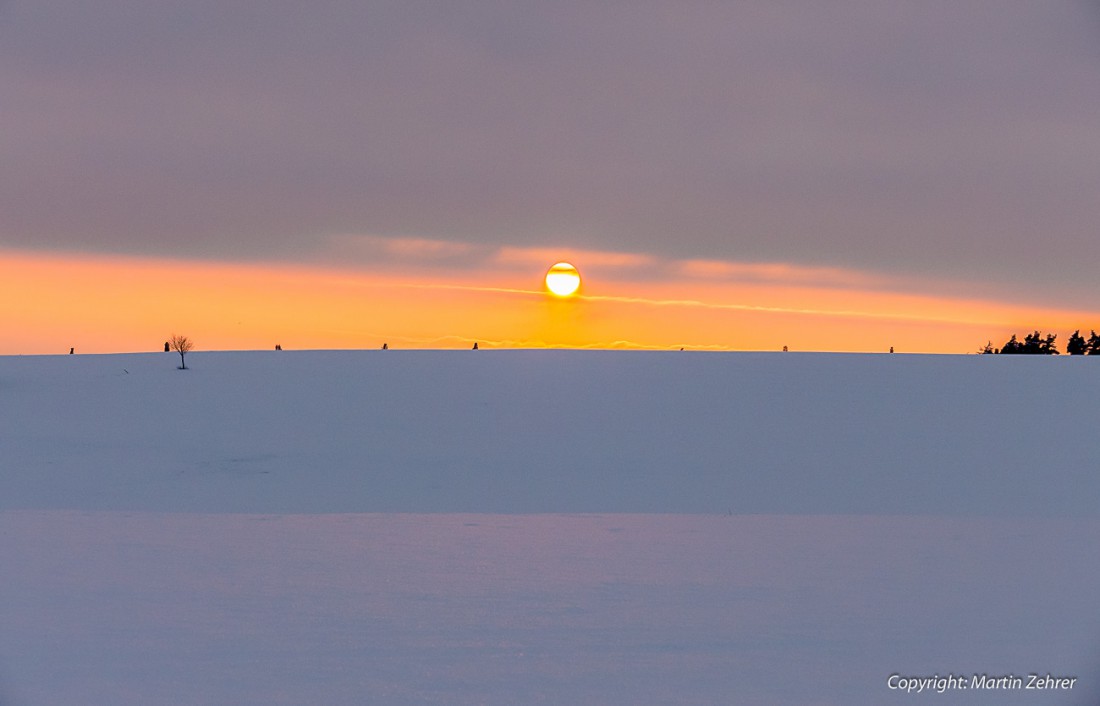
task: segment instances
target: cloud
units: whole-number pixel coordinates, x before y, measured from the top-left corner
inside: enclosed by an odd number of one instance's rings
[[[328,237],[326,246],[317,259],[320,263],[389,268],[397,267],[438,270],[475,269],[499,272],[542,270],[559,261],[572,261],[587,272],[611,275],[628,273],[636,276],[663,272],[668,268],[650,254],[590,250],[568,247],[529,247],[497,246],[481,243],[406,236],[387,236],[342,234]]]
[[[81,3],[71,0],[7,3],[0,18],[0,81],[5,87],[4,131],[0,132],[0,246],[226,260],[319,258],[331,250],[333,233],[413,234],[425,249],[405,254],[356,245],[370,257],[464,262],[509,248],[506,259],[555,245],[581,252],[647,254],[661,261],[788,263],[812,269],[963,278],[1029,289],[1031,295],[1097,302],[1090,264],[1099,260],[1100,146],[1094,135],[1100,92],[1095,13],[1086,3],[980,0],[964,3],[678,3],[503,2],[293,2]],[[596,267],[649,268],[593,258]],[[428,243],[467,243],[474,251],[456,251]],[[771,276],[759,269],[729,276]]]
[[[674,264],[673,269],[677,274],[694,279],[705,279],[768,282],[788,284],[848,287],[882,287],[897,286],[897,281],[886,276],[838,268],[815,267],[786,263],[749,263],[712,260],[683,260]]]
[[[656,258],[647,254],[586,250],[568,247],[562,248],[538,247],[523,248],[506,246],[497,249],[492,259],[492,263],[506,266],[518,264],[549,265],[559,261],[568,261],[580,267],[607,270],[635,270],[653,267],[657,262]]]
[[[349,258],[365,264],[437,264],[445,266],[452,266],[476,256],[483,249],[469,243],[414,237],[385,237],[381,236],[341,234],[329,237],[323,256],[331,260],[345,260]]]

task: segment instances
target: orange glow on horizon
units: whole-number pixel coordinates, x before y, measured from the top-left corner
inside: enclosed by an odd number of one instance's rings
[[[191,337],[198,351],[219,349],[370,348],[469,348],[474,340],[484,347],[538,347],[748,350],[884,351],[893,345],[899,352],[968,353],[985,343],[1039,328],[1064,335],[1100,320],[1096,313],[1020,307],[984,301],[806,284],[781,282],[781,267],[765,282],[729,282],[670,276],[656,281],[596,278],[586,282],[585,292],[565,299],[547,296],[540,280],[545,270],[533,265],[530,272],[498,271],[489,267],[414,274],[271,264],[247,264],[0,252],[5,277],[0,282],[0,354],[87,353],[158,351],[172,331]]]

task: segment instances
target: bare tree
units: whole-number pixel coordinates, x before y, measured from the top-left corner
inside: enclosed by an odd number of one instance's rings
[[[193,343],[188,337],[180,335],[173,334],[169,341],[171,349],[179,353],[181,357],[181,364],[180,369],[186,369],[185,358],[185,354],[193,349]]]

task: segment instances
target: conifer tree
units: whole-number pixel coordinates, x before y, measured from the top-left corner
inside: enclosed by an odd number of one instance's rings
[[[1088,349],[1088,342],[1080,334],[1080,330],[1076,330],[1069,338],[1066,347],[1066,353],[1070,355],[1084,355]]]
[[[1093,330],[1088,341],[1087,355],[1100,355],[1100,334]]]
[[[1001,348],[1000,352],[1004,354],[1054,355],[1059,355],[1056,344],[1056,334],[1050,334],[1044,335],[1037,330],[1026,335],[1024,341],[1020,342],[1015,334]]]

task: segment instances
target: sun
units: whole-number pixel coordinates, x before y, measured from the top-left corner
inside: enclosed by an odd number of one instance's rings
[[[558,262],[549,269],[545,277],[545,283],[548,290],[558,297],[568,297],[576,294],[581,284],[581,280],[578,270],[571,264],[567,262]]]

